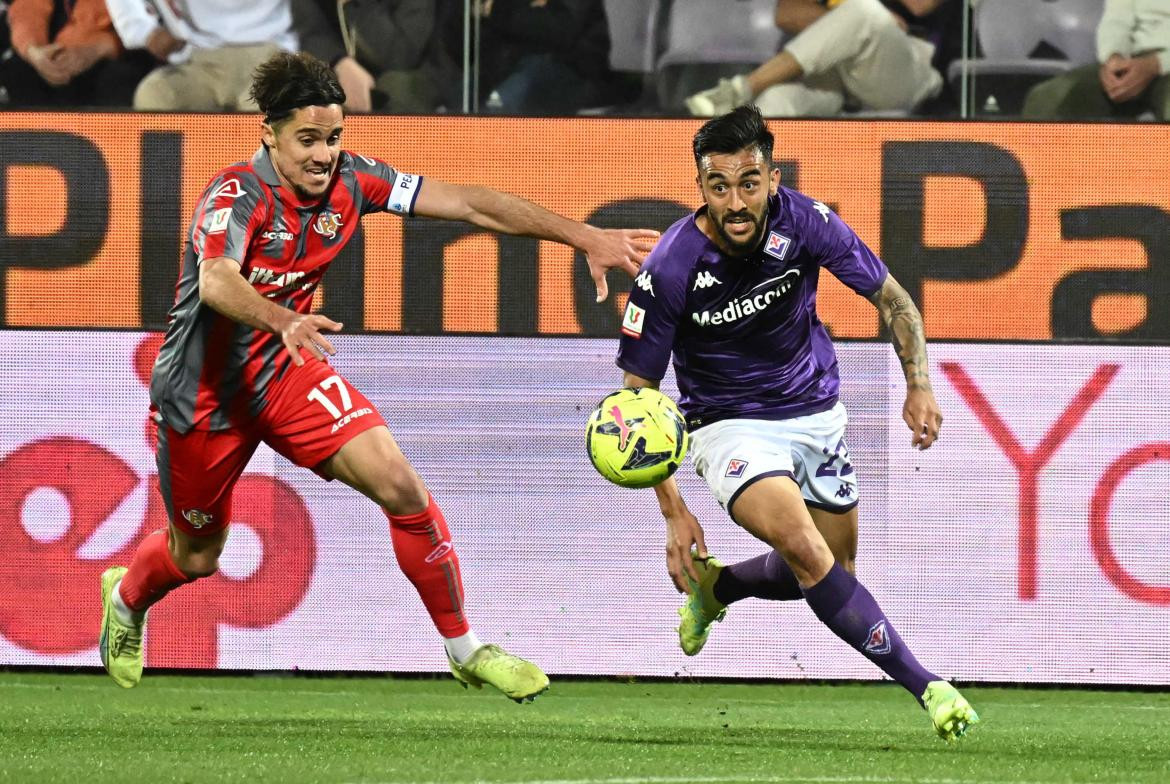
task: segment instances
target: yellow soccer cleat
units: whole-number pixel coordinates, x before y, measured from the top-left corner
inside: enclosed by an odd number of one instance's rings
[[[963,736],[970,727],[980,721],[979,716],[965,698],[950,684],[945,681],[934,681],[929,683],[922,696],[925,707],[939,736],[945,740],[951,741]]]
[[[688,597],[684,605],[677,610],[681,620],[678,628],[679,642],[684,653],[690,657],[699,653],[707,641],[712,623],[723,620],[726,613],[726,606],[717,600],[713,593],[713,587],[724,566],[712,556],[702,558],[695,552],[691,552],[691,558],[701,580],[696,582],[688,576]]]
[[[124,625],[118,619],[114,610],[112,598],[114,588],[128,570],[124,567],[111,567],[101,575],[101,591],[103,610],[102,624],[99,642],[99,651],[103,665],[118,686],[131,689],[140,682],[143,670],[143,628],[145,621],[137,625]]]
[[[541,669],[531,662],[508,653],[497,645],[489,644],[479,647],[465,663],[459,664],[448,655],[449,666],[457,681],[466,688],[470,686],[480,689],[486,684],[491,685],[516,702],[529,702],[549,688],[549,679]]]

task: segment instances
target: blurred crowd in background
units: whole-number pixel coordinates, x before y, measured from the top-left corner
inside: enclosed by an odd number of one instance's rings
[[[347,95],[346,109],[355,113],[432,114],[711,116],[753,102],[768,116],[995,117],[1170,120],[1170,0],[247,0],[0,0],[0,109],[115,107],[145,111],[253,111],[248,92],[252,68],[279,49],[308,51],[332,65]]]

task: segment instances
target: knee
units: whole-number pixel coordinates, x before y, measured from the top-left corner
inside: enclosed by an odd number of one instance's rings
[[[178,97],[169,80],[165,77],[163,67],[151,72],[140,81],[134,93],[133,102],[133,108],[137,111],[168,111],[178,108]]]
[[[426,486],[410,465],[404,461],[390,461],[385,466],[375,488],[375,500],[384,508],[392,514],[406,515],[421,512],[427,508],[429,496]]]
[[[837,557],[836,560],[845,571],[852,575],[855,575],[855,562],[853,558],[849,557]]]
[[[199,579],[213,576],[218,570],[218,561],[221,550],[217,549],[213,551],[190,552],[174,557],[175,563],[179,570],[192,579]]]

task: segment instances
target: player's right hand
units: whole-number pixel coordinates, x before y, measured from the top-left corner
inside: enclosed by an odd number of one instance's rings
[[[300,366],[304,364],[301,349],[307,350],[316,360],[324,360],[326,354],[333,355],[336,351],[328,339],[321,334],[321,329],[339,333],[344,325],[319,314],[306,314],[294,313],[287,325],[281,331],[281,338],[295,365]]]
[[[688,588],[687,576],[698,583],[700,577],[694,566],[691,555],[692,548],[696,548],[701,558],[708,556],[702,529],[697,519],[686,507],[666,517],[667,529],[667,537],[666,550],[668,571],[677,590],[681,593],[686,593]]]

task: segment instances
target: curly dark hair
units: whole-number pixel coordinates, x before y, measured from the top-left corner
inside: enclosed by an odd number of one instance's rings
[[[307,53],[280,52],[272,56],[254,70],[250,94],[270,125],[290,117],[297,109],[308,106],[327,106],[333,104],[344,104],[346,96],[335,74],[327,64]]]
[[[730,112],[707,121],[694,136],[693,151],[697,167],[701,169],[701,161],[704,156],[714,153],[732,153],[754,146],[758,148],[765,161],[771,162],[774,143],[774,136],[769,130],[758,108],[752,105],[738,107]]]

